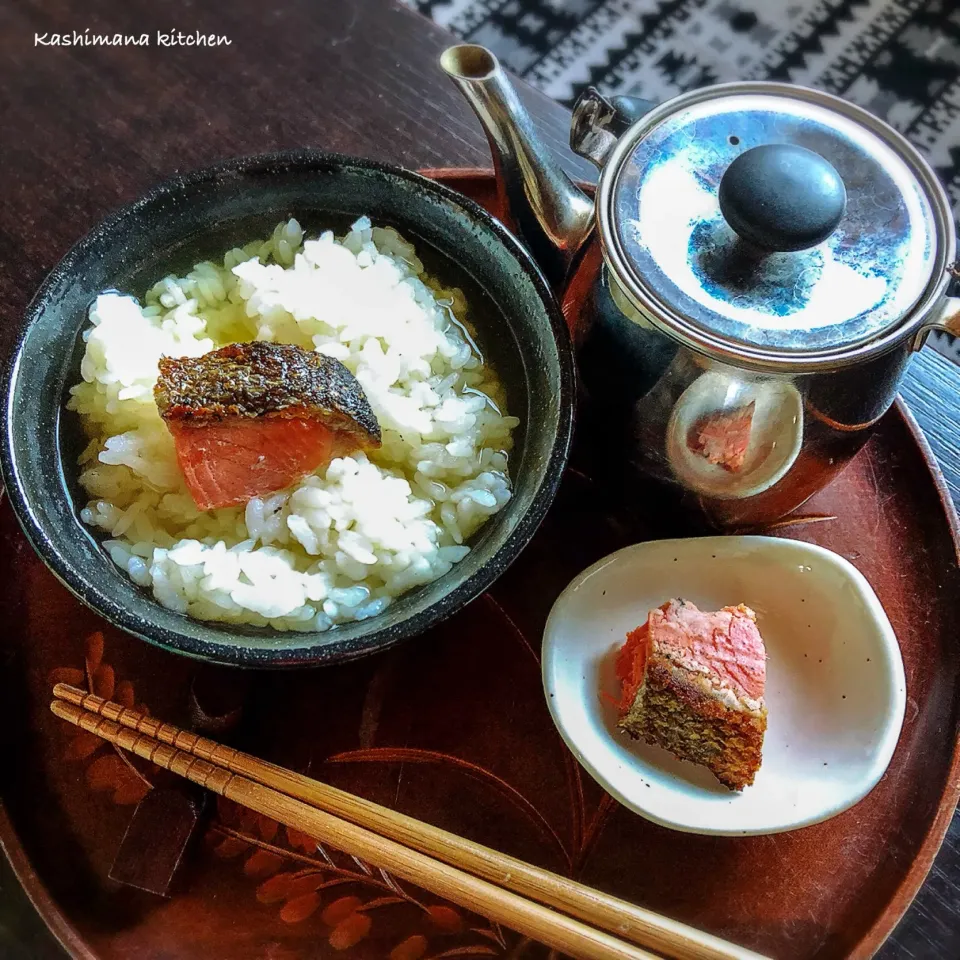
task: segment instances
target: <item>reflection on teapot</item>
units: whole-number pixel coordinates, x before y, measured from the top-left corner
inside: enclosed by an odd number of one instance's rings
[[[704,496],[725,500],[742,499],[756,495],[775,485],[793,465],[799,453],[803,434],[803,409],[801,397],[795,387],[788,382],[752,381],[718,372],[707,372],[700,375],[683,393],[675,405],[668,423],[665,447],[669,464],[675,478],[690,489]]]

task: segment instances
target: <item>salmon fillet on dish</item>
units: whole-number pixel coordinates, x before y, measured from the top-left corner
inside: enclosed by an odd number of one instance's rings
[[[674,599],[649,612],[647,621],[629,634],[617,657],[617,672],[621,685],[619,729],[637,739],[666,749],[679,758],[706,766],[726,787],[738,791],[752,784],[761,765],[763,740],[767,724],[767,708],[764,700],[766,655],[754,612],[744,605],[728,606],[716,612],[705,612],[689,601]]]

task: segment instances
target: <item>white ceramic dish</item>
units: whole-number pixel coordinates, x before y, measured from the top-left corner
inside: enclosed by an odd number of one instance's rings
[[[559,731],[578,760],[603,787],[627,807],[658,824],[686,832],[721,835],[774,834],[823,821],[855,805],[875,786],[888,766],[899,736],[905,710],[905,677],[898,642],[880,603],[866,579],[847,560],[823,548],[792,540],[761,537],[710,537],[642,543],[616,552],[581,573],[558,598],[547,621],[543,643],[543,676],[548,705]],[[709,611],[742,602],[755,609],[768,653],[766,693],[768,724],[761,767],[754,785],[737,794],[726,789],[704,768],[679,760],[662,749],[634,741],[616,729],[616,708],[600,692],[619,697],[613,661],[626,633],[645,621],[649,609],[680,596]]]

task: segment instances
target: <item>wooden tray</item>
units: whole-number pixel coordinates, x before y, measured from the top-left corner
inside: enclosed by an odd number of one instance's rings
[[[907,674],[908,708],[900,743],[887,775],[866,800],[832,821],[784,835],[738,839],[683,835],[655,826],[621,808],[579,771],[555,732],[543,701],[537,652],[544,619],[556,595],[573,575],[605,553],[634,541],[686,532],[689,525],[650,498],[628,522],[607,512],[608,499],[576,457],[554,507],[531,546],[491,592],[436,630],[383,656],[325,671],[252,675],[233,740],[246,749],[731,939],[782,960],[870,956],[896,924],[926,875],[958,801],[960,678],[957,523],[939,473],[914,422],[899,404],[883,419],[873,441],[831,486],[801,510],[803,515],[836,515],[834,520],[780,527],[774,532],[822,544],[853,560],[877,590],[901,641]],[[48,711],[52,681],[84,682],[184,726],[196,719],[195,691],[235,682],[237,673],[216,674],[109,629],[63,589],[30,550],[5,505],[0,513],[0,593],[8,625],[2,702],[7,769],[0,812],[0,841],[33,903],[70,954],[103,960],[312,960],[337,955],[359,958],[542,957],[541,948],[298,836],[228,805],[209,804],[167,900],[107,879],[137,802],[160,777],[144,764],[132,770],[115,754],[55,719]],[[443,178],[492,207],[496,202],[491,179],[448,171]]]

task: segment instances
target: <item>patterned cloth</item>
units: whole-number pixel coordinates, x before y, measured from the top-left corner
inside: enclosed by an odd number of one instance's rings
[[[656,102],[704,85],[738,79],[772,79],[821,88],[870,109],[915,143],[927,156],[946,187],[955,211],[960,213],[960,2],[956,0],[405,0],[464,39],[490,47],[510,69],[553,98],[570,104],[588,83],[608,94],[635,94]],[[937,348],[960,355],[959,340],[950,348],[947,338],[938,338]]]

